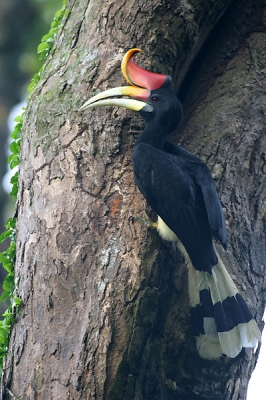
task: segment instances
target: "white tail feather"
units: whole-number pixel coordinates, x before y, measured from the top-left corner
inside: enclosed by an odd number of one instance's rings
[[[235,357],[239,354],[243,347],[255,347],[261,339],[261,333],[256,323],[253,319],[246,323],[240,323],[232,329],[226,332],[217,332],[214,318],[205,317],[203,325],[205,334],[202,334],[196,338],[196,344],[200,355],[204,358],[212,359],[217,358],[224,354],[231,358]],[[235,297],[238,293],[236,286],[223,263],[218,254],[218,264],[212,268],[212,274],[205,272],[195,270],[182,244],[178,243],[180,249],[185,256],[188,272],[188,289],[190,298],[191,308],[200,304],[200,291],[205,289],[209,290],[213,304],[218,302],[222,303],[227,297]]]
[[[217,335],[211,335],[213,336],[207,335],[202,335],[196,338],[196,346],[199,353],[201,357],[208,359],[215,359],[219,358],[222,354],[222,351],[219,339]]]

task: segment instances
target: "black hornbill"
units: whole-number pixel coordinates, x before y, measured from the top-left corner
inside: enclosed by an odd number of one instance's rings
[[[124,56],[121,67],[123,75],[131,86],[114,88],[96,95],[85,103],[80,110],[98,106],[117,106],[139,111],[146,123],[145,129],[136,141],[132,156],[135,182],[151,207],[158,215],[157,230],[164,239],[176,241],[185,258],[189,276],[189,292],[194,332],[199,353],[202,357],[210,359],[219,357],[224,354],[232,358],[236,357],[243,347],[254,347],[260,339],[260,331],[246,304],[216,251],[213,242],[213,238],[227,248],[227,236],[225,222],[220,203],[211,174],[208,168],[199,158],[178,145],[166,140],[167,136],[176,129],[182,121],[182,105],[171,88],[171,77],[144,70],[134,63],[133,57],[140,49],[131,49]],[[119,95],[131,96],[131,99],[122,99],[110,98]]]

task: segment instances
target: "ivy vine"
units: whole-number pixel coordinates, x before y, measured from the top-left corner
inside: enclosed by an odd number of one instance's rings
[[[16,218],[9,218],[5,225],[6,230],[0,235],[0,243],[9,238],[10,242],[9,248],[0,254],[0,262],[5,270],[8,272],[3,282],[3,292],[0,298],[0,302],[9,301],[9,306],[3,315],[3,319],[0,322],[0,373],[2,373],[4,359],[7,355],[11,328],[16,314],[19,310],[21,299],[16,296],[16,288],[18,284],[18,278],[15,279],[14,272],[16,245]],[[53,46],[58,30],[63,26],[62,22],[68,15],[70,11],[66,7],[66,0],[63,0],[61,9],[57,11],[51,24],[51,28],[47,34],[43,36],[37,50],[40,60],[45,60],[49,54]],[[7,159],[10,166],[11,170],[19,165],[20,157],[20,151],[21,131],[25,113],[24,108],[22,114],[14,119],[16,123],[14,130],[11,134],[12,142],[10,146],[11,155]],[[38,73],[34,74],[33,78],[28,87],[29,95],[28,99],[30,98],[40,78],[44,68],[44,64]],[[19,173],[17,170],[11,179],[12,190],[11,188],[10,196],[17,198]]]

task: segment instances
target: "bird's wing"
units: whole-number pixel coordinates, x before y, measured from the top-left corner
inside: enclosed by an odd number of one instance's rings
[[[166,224],[177,236],[183,244],[187,251],[195,268],[202,270],[208,270],[218,262],[213,248],[210,228],[201,190],[191,177],[177,163],[175,157],[164,152],[156,149],[146,144],[141,143],[134,148],[133,155],[133,165],[136,182],[140,190],[147,200],[150,205]]]
[[[185,166],[188,172],[199,186],[202,192],[211,231],[214,238],[222,244],[225,249],[227,248],[227,234],[224,216],[221,205],[210,170],[203,161],[193,154],[181,147],[171,142],[167,141],[164,147],[165,151],[170,153],[185,161]]]

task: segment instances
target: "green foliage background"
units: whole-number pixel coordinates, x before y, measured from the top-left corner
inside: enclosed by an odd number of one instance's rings
[[[22,42],[23,50],[20,55],[19,62],[19,66],[22,72],[29,77],[29,80],[35,72],[39,70],[43,63],[39,58],[36,53],[36,49],[40,41],[40,39],[47,31],[56,12],[60,7],[62,3],[62,0],[28,0],[32,5],[35,11],[35,16],[31,20],[28,26],[23,29],[22,36]],[[20,1],[22,0],[15,0]]]

